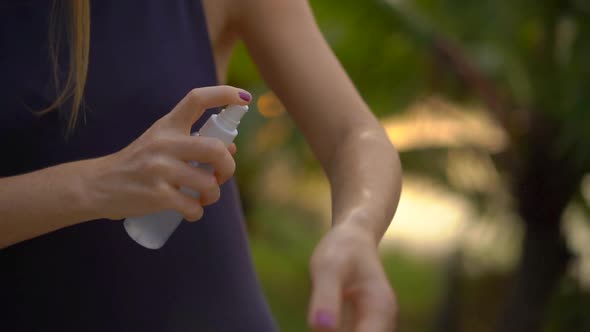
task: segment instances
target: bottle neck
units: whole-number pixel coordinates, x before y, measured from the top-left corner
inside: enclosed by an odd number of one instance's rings
[[[219,113],[221,114],[217,114],[216,119],[217,124],[227,131],[231,131],[236,129],[239,124],[239,122],[234,121],[225,117],[223,113]]]

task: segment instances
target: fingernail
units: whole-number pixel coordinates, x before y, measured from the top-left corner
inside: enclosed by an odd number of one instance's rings
[[[315,315],[314,320],[314,324],[316,327],[325,328],[334,328],[335,326],[335,320],[332,314],[328,312],[324,311],[318,311]]]
[[[251,94],[247,92],[242,91],[240,92],[239,93],[239,97],[243,100],[247,102],[250,102],[252,98]]]

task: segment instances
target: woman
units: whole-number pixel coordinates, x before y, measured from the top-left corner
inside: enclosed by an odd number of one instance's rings
[[[0,73],[0,125],[4,160],[0,166],[0,262],[1,330],[23,331],[276,331],[251,265],[235,183],[228,180],[234,172],[233,146],[226,150],[217,140],[187,135],[204,110],[228,104],[248,105],[252,96],[239,88],[217,85],[223,82],[234,43],[242,38],[267,82],[285,104],[329,177],[333,195],[333,226],[314,251],[310,266],[313,288],[309,310],[309,323],[314,331],[335,331],[343,329],[366,332],[391,331],[395,302],[378,257],[377,245],[393,215],[400,191],[401,171],[397,156],[381,127],[354,88],[318,30],[309,7],[305,0],[130,0],[72,1],[8,0],[0,3]],[[184,223],[162,250],[152,251],[138,246],[126,235],[121,223],[110,221],[172,208],[182,212],[187,220],[202,220],[195,224]],[[187,166],[187,160],[213,163],[214,175]],[[199,201],[177,191],[182,184],[202,193]],[[348,302],[353,309],[349,319],[340,310]]]

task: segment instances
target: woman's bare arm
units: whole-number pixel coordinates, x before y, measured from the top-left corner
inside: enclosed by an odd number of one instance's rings
[[[308,4],[303,0],[248,0],[234,2],[242,4],[237,9],[238,30],[254,60],[267,81],[283,102],[301,130],[327,173],[332,187],[334,222],[351,221],[368,230],[379,240],[392,218],[399,198],[401,181],[401,169],[397,154],[387,137],[383,129],[360,96],[320,33]]]
[[[393,292],[382,267],[377,250],[377,245],[391,221],[399,199],[401,187],[401,168],[398,156],[381,126],[364,102],[320,33],[306,0],[235,0],[234,13],[236,28],[264,77],[285,105],[309,143],[326,172],[331,184],[333,214],[332,218],[333,228],[323,237],[309,262],[313,288],[309,308],[309,324],[316,331],[390,332],[393,328],[396,308]],[[352,316],[345,315],[342,310],[346,302],[353,307]]]
[[[86,220],[93,219],[94,215],[90,208],[85,193],[89,188],[85,188],[82,170],[89,161],[82,161],[65,164],[22,175],[4,178],[0,178],[0,248],[44,234]]]

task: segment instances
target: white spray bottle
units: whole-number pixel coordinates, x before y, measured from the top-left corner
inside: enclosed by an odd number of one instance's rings
[[[166,242],[183,220],[183,215],[175,210],[165,210],[160,212],[138,217],[130,217],[125,220],[123,224],[129,236],[139,244],[150,249],[160,249]],[[195,135],[211,137],[220,139],[226,146],[230,145],[238,134],[237,128],[241,119],[248,110],[248,106],[230,105],[219,113],[212,115]],[[185,193],[197,198],[200,194],[185,187],[180,189]],[[190,162],[194,167],[201,167],[195,162]]]

